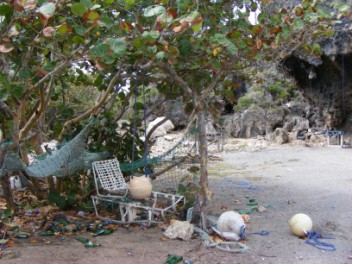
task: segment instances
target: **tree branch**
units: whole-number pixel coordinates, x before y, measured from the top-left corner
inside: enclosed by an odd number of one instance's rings
[[[9,116],[9,117],[14,118],[14,114],[15,115],[7,105],[8,104],[6,104],[2,101],[0,101],[0,110]]]
[[[50,92],[53,86],[53,78],[51,78],[51,79],[46,90],[46,97],[44,92],[41,88],[40,95],[40,103],[38,108],[34,111],[29,119],[19,133],[19,139],[22,140],[23,136],[32,128],[35,123],[40,117],[44,112],[49,101],[50,97]]]
[[[36,83],[32,86],[29,89],[22,97],[24,99],[25,99],[30,95],[32,91],[36,89],[51,77],[57,74],[61,71],[67,66],[70,64],[70,61],[66,61],[64,62],[46,75]]]
[[[69,127],[76,123],[77,123],[92,115],[93,114],[104,104],[111,93],[115,85],[121,74],[122,70],[122,68],[120,68],[110,81],[110,82],[105,92],[96,105],[80,115],[70,120],[66,121],[63,127],[59,136],[58,141],[61,142]]]
[[[192,96],[192,90],[186,82],[178,75],[176,71],[167,64],[162,62],[158,62],[160,63],[157,63],[157,66],[169,76],[175,83],[181,87],[188,96]]]

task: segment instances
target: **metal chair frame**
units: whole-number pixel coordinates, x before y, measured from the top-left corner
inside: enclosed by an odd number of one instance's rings
[[[92,163],[92,167],[97,195],[91,196],[93,203],[96,215],[99,218],[104,219],[121,224],[142,223],[159,223],[165,221],[165,213],[170,212],[175,213],[177,205],[180,203],[186,204],[185,196],[152,191],[151,195],[149,198],[142,200],[138,200],[127,198],[128,192],[128,185],[125,181],[118,162],[116,158],[108,160],[97,161]],[[97,204],[105,202],[118,205],[120,217],[118,220],[100,216]],[[147,217],[147,219],[139,219],[138,212],[143,211]],[[159,208],[158,202],[164,199],[168,204]],[[156,216],[162,216],[163,221],[156,220]],[[98,190],[101,188],[108,193],[104,194]]]

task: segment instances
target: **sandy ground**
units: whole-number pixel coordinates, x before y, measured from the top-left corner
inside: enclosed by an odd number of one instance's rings
[[[261,212],[252,209],[250,216],[251,220],[247,225],[247,236],[246,245],[250,248],[249,252],[236,254],[223,252],[213,248],[205,248],[198,236],[189,241],[163,239],[163,232],[160,228],[120,227],[112,235],[95,238],[103,246],[96,248],[86,248],[71,236],[58,237],[52,244],[33,244],[23,239],[10,249],[18,255],[15,259],[0,261],[5,264],[26,263],[30,264],[59,263],[95,264],[106,263],[147,263],[165,263],[168,255],[173,254],[181,256],[190,263],[296,263],[352,263],[352,167],[351,163],[352,149],[336,147],[308,147],[303,144],[298,145],[270,146],[266,143],[257,141],[247,150],[247,143],[240,148],[233,149],[225,147],[225,152],[217,154],[223,161],[211,161],[209,167],[210,185],[215,195],[209,206],[209,212],[216,217],[226,210],[251,210],[247,204],[250,199],[255,199],[265,210]],[[337,248],[333,252],[317,249],[291,234],[288,224],[289,219],[296,213],[306,213],[313,219],[315,231],[335,239],[321,240],[332,244]],[[249,233],[263,230],[270,232],[266,237]],[[87,238],[87,234],[77,234]]]

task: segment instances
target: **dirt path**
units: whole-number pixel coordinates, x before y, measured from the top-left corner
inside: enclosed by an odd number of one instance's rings
[[[241,254],[233,254],[205,248],[201,244],[201,240],[197,238],[187,242],[178,240],[162,240],[163,234],[159,228],[142,229],[138,227],[120,228],[111,235],[95,239],[103,245],[98,248],[85,248],[71,236],[58,237],[52,244],[32,244],[22,240],[12,249],[19,256],[11,260],[0,260],[4,264],[26,263],[30,264],[59,263],[95,264],[106,263],[154,263],[165,263],[168,254],[176,254],[194,263],[283,263],[287,264],[300,263],[352,263],[352,160],[352,149],[318,147],[286,146],[267,147],[261,151],[251,152],[242,151],[221,153],[223,161],[212,161],[209,168],[210,184],[214,193],[214,198],[209,208],[214,216],[228,210],[248,210],[252,208],[247,205],[249,199],[254,199],[266,209],[262,212],[251,211],[251,221],[247,226],[247,233],[264,230],[269,232],[268,236],[249,235],[246,243],[251,251]],[[333,244],[337,249],[333,252],[321,251],[305,243],[305,241],[294,236],[289,232],[288,221],[294,214],[301,212],[310,215],[314,223],[314,230],[324,235],[334,236],[333,240],[322,240]]]

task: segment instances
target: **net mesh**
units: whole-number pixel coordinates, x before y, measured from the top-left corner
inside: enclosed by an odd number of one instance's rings
[[[75,138],[64,144],[58,150],[54,151],[43,160],[39,160],[28,166],[24,164],[16,153],[10,152],[6,154],[2,166],[0,169],[0,178],[6,173],[11,173],[19,171],[23,171],[29,176],[38,178],[42,178],[50,176],[62,177],[74,174],[75,172],[90,168],[93,161],[104,159],[108,156],[108,152],[93,153],[86,151],[86,141],[88,134],[90,125],[87,125]]]
[[[11,152],[7,153],[0,169],[0,178],[7,173],[11,174],[15,172],[22,171],[31,177],[42,178],[50,176],[63,177],[70,175],[83,170],[91,169],[92,162],[106,159],[110,156],[108,152],[91,153],[86,150],[86,143],[90,125],[88,125],[74,138],[61,146],[62,147],[48,155],[43,159],[39,160],[28,166],[24,164],[16,153]],[[171,148],[159,155],[149,158],[145,157],[130,163],[120,163],[120,168],[123,173],[133,174],[137,171],[144,173],[147,167],[152,169],[152,174],[161,174],[153,182],[154,190],[162,191],[175,192],[179,183],[188,173],[185,167],[187,162],[189,163],[190,159],[184,159],[196,150],[195,136],[198,131],[193,127],[189,127],[182,138]]]

